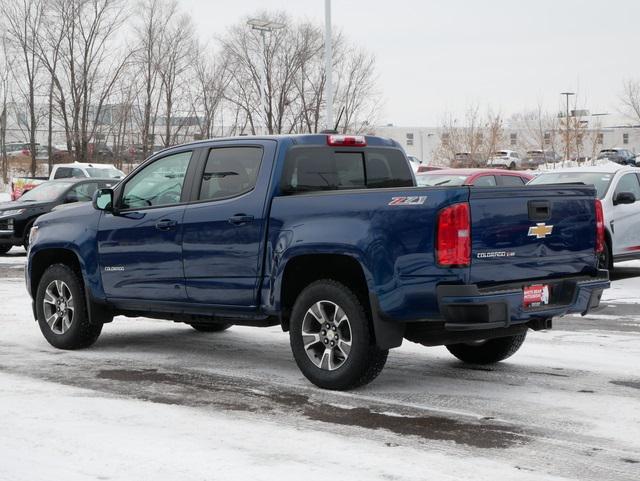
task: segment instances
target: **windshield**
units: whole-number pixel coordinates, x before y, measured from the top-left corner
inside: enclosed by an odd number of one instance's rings
[[[89,177],[94,178],[99,178],[120,179],[124,177],[124,173],[121,171],[113,167],[105,168],[88,167],[86,170],[89,175]]]
[[[570,183],[583,183],[589,185],[594,185],[596,189],[598,198],[602,199],[606,193],[614,174],[607,173],[585,172],[558,172],[556,173],[543,173],[528,183],[531,185],[555,184]]]
[[[493,156],[496,157],[507,157],[508,155],[508,153],[504,151],[496,151],[498,152],[494,152]]]
[[[37,186],[22,195],[18,200],[22,202],[33,202],[52,201],[58,198],[71,184],[67,182],[49,182]]]
[[[416,178],[418,186],[459,186],[464,185],[464,183],[469,176],[448,174],[425,174],[423,175],[417,175]]]

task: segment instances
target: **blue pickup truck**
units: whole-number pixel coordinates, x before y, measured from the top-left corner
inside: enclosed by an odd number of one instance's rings
[[[348,389],[371,382],[382,370],[389,351],[406,339],[429,346],[445,345],[454,356],[468,363],[494,363],[511,356],[523,343],[527,330],[549,329],[554,316],[575,312],[583,314],[598,306],[603,290],[609,286],[607,270],[598,270],[597,254],[604,246],[603,214],[592,185],[557,185],[509,187],[417,187],[403,149],[394,141],[376,137],[309,134],[272,137],[244,137],[194,142],[157,153],[113,188],[98,190],[93,202],[40,216],[32,231],[25,277],[35,316],[44,337],[56,348],[73,349],[91,346],[115,315],[152,317],[187,323],[200,332],[219,332],[232,325],[279,326],[289,333],[292,353],[302,373],[315,385],[330,389]]]

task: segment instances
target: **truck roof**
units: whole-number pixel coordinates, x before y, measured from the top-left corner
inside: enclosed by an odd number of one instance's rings
[[[328,145],[327,140],[329,136],[333,135],[337,136],[346,135],[350,137],[354,135],[350,134],[284,134],[280,135],[260,135],[223,137],[200,140],[174,146],[171,146],[154,153],[154,156],[161,152],[165,152],[171,149],[178,148],[202,145],[215,142],[230,141],[250,141],[273,140],[280,142],[284,141],[288,141],[296,145]],[[377,136],[363,135],[355,135],[356,137],[364,137],[366,140],[366,146],[371,147],[401,147],[399,143],[392,139]]]

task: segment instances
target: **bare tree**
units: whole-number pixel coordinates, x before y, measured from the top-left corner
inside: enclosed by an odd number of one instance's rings
[[[181,15],[177,20],[169,22],[163,30],[160,45],[160,55],[158,59],[158,72],[161,83],[165,109],[164,116],[165,127],[164,146],[172,145],[172,122],[177,95],[181,95],[177,90],[181,88],[182,77],[190,65],[190,54],[193,48],[193,38],[192,33],[194,28],[191,19],[188,15]]]
[[[126,16],[125,4],[120,0],[59,0],[55,13],[60,17],[67,17],[71,20],[63,39],[58,77],[62,76],[69,93],[69,104],[71,127],[70,136],[73,141],[73,149],[76,160],[85,160],[90,156],[89,143],[94,138],[98,125],[103,122],[103,110],[111,94],[115,83],[124,70],[129,58],[127,54],[119,54],[113,42]]]
[[[214,136],[215,118],[220,109],[229,82],[228,71],[224,62],[224,58],[212,55],[207,45],[195,42],[191,60],[193,80],[193,88],[190,93],[192,109],[197,119],[201,138],[210,138]]]
[[[322,56],[324,46],[321,29],[309,23],[295,23],[283,13],[262,13],[255,16],[274,22],[286,24],[286,28],[268,33],[264,37],[264,46],[261,34],[253,30],[244,22],[233,27],[221,40],[224,58],[228,67],[230,82],[225,98],[243,114],[238,121],[247,125],[251,133],[256,133],[258,125],[263,124],[267,133],[314,132],[318,130],[324,104],[324,93],[325,77]],[[376,79],[374,57],[360,48],[348,45],[339,33],[335,40],[333,69],[336,75],[336,89],[335,93],[336,111],[342,111],[340,130],[360,132],[372,122],[379,105],[379,97],[375,89]],[[266,75],[266,91],[261,93],[261,78]]]
[[[369,125],[374,120],[380,106],[378,93],[376,89],[375,57],[362,49],[354,46],[347,46],[345,53],[341,58],[338,66],[337,91],[335,97],[337,112],[343,113],[340,122],[340,130],[344,133],[350,132],[359,133]]]
[[[20,68],[13,68],[12,72],[25,77],[14,79],[20,92],[20,96],[26,106],[27,115],[23,122],[27,129],[30,148],[31,164],[30,168],[31,174],[35,176],[37,171],[36,156],[36,138],[38,117],[37,112],[36,97],[41,67],[41,61],[36,52],[38,42],[37,37],[42,25],[44,13],[44,2],[40,0],[17,0],[9,2],[3,2],[0,11],[5,19],[6,33],[9,39],[14,45],[20,56]]]
[[[0,39],[0,138],[1,172],[2,180],[4,184],[8,184],[8,161],[6,147],[7,119],[7,104],[10,93],[10,79],[14,64],[14,55],[8,46],[8,39],[3,35]]]
[[[625,114],[636,121],[640,122],[640,80],[635,79],[624,82],[623,91],[621,98]]]

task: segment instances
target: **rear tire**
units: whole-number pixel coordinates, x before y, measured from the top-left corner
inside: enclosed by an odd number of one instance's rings
[[[86,348],[95,343],[101,333],[103,322],[90,322],[85,299],[84,285],[79,276],[69,266],[62,264],[54,264],[47,269],[40,280],[36,293],[36,310],[39,327],[45,338],[52,346],[61,349],[70,350]]]
[[[379,349],[375,343],[370,320],[358,297],[344,285],[333,280],[325,279],[311,283],[301,292],[295,302],[290,319],[290,342],[294,358],[303,375],[311,382],[320,388],[335,390],[346,390],[365,385],[375,379],[381,372],[386,362],[388,351]]]
[[[605,247],[604,252],[598,255],[598,268],[602,269],[606,269],[610,271],[613,271],[612,250],[609,240],[605,240]]]
[[[191,323],[190,326],[197,331],[209,333],[214,332],[221,332],[226,330],[233,326],[230,324],[205,323]]]
[[[490,339],[479,343],[464,343],[448,345],[446,347],[450,353],[463,362],[473,364],[493,364],[508,358],[518,351],[524,342],[526,337],[526,330],[523,333],[513,336]]]

